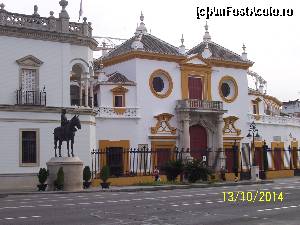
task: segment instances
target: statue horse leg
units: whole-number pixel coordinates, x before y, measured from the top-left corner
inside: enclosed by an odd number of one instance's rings
[[[68,157],[70,157],[69,148],[69,140],[67,140],[67,145]]]
[[[74,140],[74,136],[71,140],[71,151],[72,157],[74,157],[73,148]]]
[[[55,153],[55,157],[57,157],[57,151],[56,153],[57,147],[57,139],[58,138],[54,137],[54,147]]]
[[[58,146],[59,150],[59,157],[62,157],[61,152],[62,141],[59,139],[59,148]]]

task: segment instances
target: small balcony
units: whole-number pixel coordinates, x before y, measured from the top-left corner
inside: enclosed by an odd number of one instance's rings
[[[225,112],[225,110],[223,110],[223,102],[219,101],[211,101],[195,99],[188,99],[186,100],[177,100],[176,110],[181,111],[186,111],[213,112]]]
[[[17,105],[28,105],[33,106],[31,105],[38,106],[46,106],[46,93],[44,90],[38,91],[26,91],[22,89],[20,89],[16,91],[16,97]]]
[[[135,107],[98,107],[97,110],[97,116],[95,117],[102,118],[112,118],[129,119],[139,119],[140,117],[139,112],[139,108]]]

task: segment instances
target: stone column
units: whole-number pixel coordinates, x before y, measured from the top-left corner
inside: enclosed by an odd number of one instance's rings
[[[89,95],[89,80],[90,76],[89,73],[85,73],[84,75],[85,85],[85,107],[88,107],[88,102],[89,98],[87,97],[89,97],[88,93]]]
[[[217,171],[221,169],[222,167],[225,168],[225,156],[223,146],[223,114],[219,114],[218,116],[217,114],[217,128],[216,135],[217,139],[216,150],[222,152],[218,152],[214,155],[218,158],[215,159],[217,160],[216,169]]]
[[[94,98],[93,85],[93,81],[91,81],[90,84],[90,89],[91,103],[91,107],[94,108]]]
[[[183,143],[182,146],[184,150],[185,151],[190,150],[190,135],[189,131],[190,123],[190,117],[188,112],[183,112],[181,116],[182,116],[182,126],[183,130],[182,134],[183,138],[182,139]],[[183,159],[188,161],[191,160],[192,160],[192,158],[189,152],[183,154]]]
[[[80,84],[80,96],[79,94],[80,101],[79,105],[82,106],[83,105],[82,100],[82,95],[83,87],[83,83],[81,80],[79,84]]]

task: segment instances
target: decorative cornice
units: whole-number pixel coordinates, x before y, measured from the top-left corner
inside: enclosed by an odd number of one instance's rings
[[[62,107],[55,107],[47,106],[45,107],[37,106],[9,105],[5,105],[1,104],[0,107],[0,111],[22,112],[31,112],[50,113],[61,113],[61,111]],[[68,114],[71,114],[88,115],[94,116],[98,113],[92,109],[88,108],[72,108],[64,107],[67,111]]]
[[[76,34],[66,33],[59,33],[52,31],[32,30],[32,29],[16,27],[2,26],[0,24],[0,36],[6,36],[20,38],[31,39],[49,41],[54,42],[69,43],[75,45],[87,46],[91,48],[93,50],[95,50],[98,44],[98,43],[95,39],[85,36],[81,36]]]

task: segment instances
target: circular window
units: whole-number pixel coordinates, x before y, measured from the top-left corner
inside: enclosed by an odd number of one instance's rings
[[[172,80],[170,76],[166,71],[162,70],[155,70],[151,75],[149,81],[149,85],[152,93],[157,97],[161,98],[165,98],[169,96],[171,94],[173,86]]]
[[[219,93],[221,97],[225,102],[230,103],[234,101],[238,95],[238,87],[236,82],[234,78],[230,76],[225,76],[220,80],[219,87]]]

